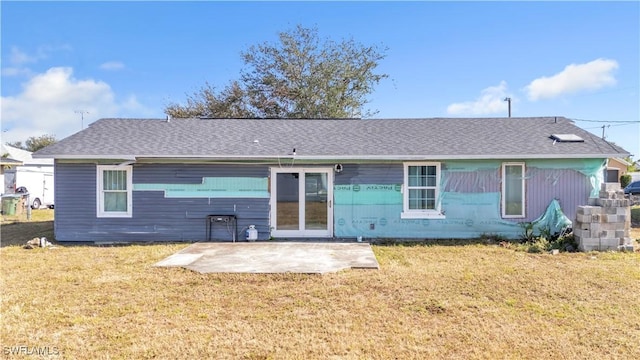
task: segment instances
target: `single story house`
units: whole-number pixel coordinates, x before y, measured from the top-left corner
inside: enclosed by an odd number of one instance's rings
[[[628,173],[627,169],[631,164],[627,160],[620,158],[609,158],[607,164],[605,171],[605,182],[620,182],[620,177]]]
[[[598,195],[608,158],[625,158],[627,151],[582,129],[565,117],[531,117],[523,118],[342,119],[102,119],[83,130],[35,153],[35,157],[55,158],[55,236],[58,241],[124,242],[139,241],[189,241],[246,239],[250,224],[257,230],[257,239],[296,238],[473,238],[488,233],[516,239],[524,232],[521,223],[539,220],[546,224],[553,222],[549,215],[575,219],[576,209]]]

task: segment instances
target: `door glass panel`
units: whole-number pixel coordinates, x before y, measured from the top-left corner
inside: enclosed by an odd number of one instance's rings
[[[278,173],[276,181],[277,185],[276,193],[277,197],[276,212],[277,210],[276,225],[276,230],[299,230],[299,173]]]
[[[327,189],[327,173],[305,173],[305,230],[326,230],[328,226]]]

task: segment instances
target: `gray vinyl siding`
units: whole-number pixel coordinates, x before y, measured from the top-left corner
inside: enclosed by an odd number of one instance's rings
[[[55,236],[58,241],[120,242],[137,241],[203,241],[206,236],[206,216],[210,214],[225,215],[235,214],[238,219],[238,239],[243,237],[243,229],[252,224],[256,226],[261,240],[269,237],[269,198],[165,198],[163,191],[133,191],[132,205],[133,213],[132,218],[96,218],[96,164],[78,164],[56,163],[56,195]],[[142,164],[133,166],[133,183],[161,183],[178,184],[201,183],[203,177],[268,177],[269,170],[267,166],[201,165],[165,164]],[[235,230],[223,223],[215,223],[212,228],[211,238],[215,240],[230,241]]]
[[[363,184],[374,184],[383,185],[402,184],[404,176],[404,173],[403,163],[387,163],[383,164],[343,164],[343,172],[335,174],[334,185],[340,185]]]
[[[96,221],[96,166],[92,164],[67,164],[56,161],[54,168],[55,195],[56,201],[55,205],[54,230],[56,241],[94,241],[88,236]]]

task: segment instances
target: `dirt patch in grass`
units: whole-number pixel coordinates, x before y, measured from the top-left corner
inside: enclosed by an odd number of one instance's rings
[[[529,254],[489,245],[449,246],[374,246],[374,251],[382,268],[378,271],[354,270],[324,275],[200,274],[178,268],[155,268],[151,265],[186,246],[171,244],[117,247],[64,246],[51,249],[26,250],[13,246],[0,249],[2,263],[0,343],[6,346],[55,347],[63,358],[195,358],[210,357],[257,359],[290,358],[301,359],[492,358],[640,358],[640,302],[640,253],[619,253]]]

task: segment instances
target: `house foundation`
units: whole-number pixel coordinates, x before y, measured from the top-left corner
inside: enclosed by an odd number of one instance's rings
[[[634,251],[633,244],[630,236],[631,218],[631,201],[625,197],[619,183],[603,183],[598,198],[590,198],[588,206],[579,206],[576,213],[576,219],[573,232],[580,251]]]

